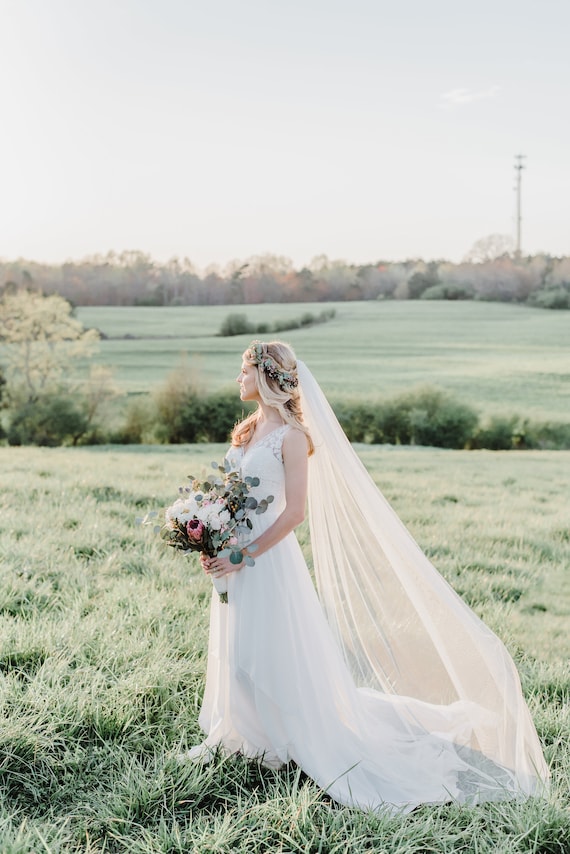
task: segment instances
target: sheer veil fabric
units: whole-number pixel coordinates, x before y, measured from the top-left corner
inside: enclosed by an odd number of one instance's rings
[[[304,362],[297,362],[304,420],[315,444],[315,454],[310,458],[308,504],[311,542],[318,593],[329,624],[352,677],[363,694],[380,692],[395,703],[413,725],[453,743],[466,766],[473,769],[473,784],[479,791],[474,800],[546,793],[548,772],[534,725],[525,702],[515,665],[501,641],[465,604],[432,565],[378,489],[348,441],[320,387]]]

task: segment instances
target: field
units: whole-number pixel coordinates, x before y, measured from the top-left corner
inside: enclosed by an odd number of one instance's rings
[[[54,852],[169,853],[270,852],[415,854],[465,852],[476,854],[566,854],[570,849],[570,671],[570,579],[568,575],[570,452],[467,452],[361,446],[357,448],[370,472],[439,569],[506,643],[514,657],[554,777],[550,798],[465,809],[454,805],[420,808],[407,817],[391,819],[335,806],[295,768],[274,773],[237,758],[219,759],[205,768],[177,764],[175,753],[200,739],[196,719],[203,687],[210,588],[194,562],[169,551],[146,529],[136,528],[134,517],[171,500],[185,477],[221,457],[222,446],[166,447],[0,448],[1,673],[0,848],[3,854]],[[309,558],[308,532],[303,524],[299,537]],[[229,340],[224,358],[229,365],[237,342]],[[305,333],[331,335],[329,327]]]
[[[380,399],[419,385],[434,384],[449,390],[482,413],[517,414],[539,420],[567,421],[570,410],[570,319],[568,312],[547,311],[503,304],[472,302],[387,302],[354,302],[333,304],[337,315],[332,321],[309,328],[289,331],[280,335],[294,346],[298,356],[307,362],[330,397]],[[251,336],[217,337],[223,319],[230,313],[245,313],[253,323],[299,318],[306,312],[316,315],[331,304],[267,304],[251,306],[181,307],[175,308],[92,307],[78,309],[78,316],[85,325],[97,327],[109,337],[101,342],[98,360],[114,368],[117,383],[122,390],[133,393],[151,390],[186,357],[207,388],[218,389],[231,384],[239,369],[241,354]]]

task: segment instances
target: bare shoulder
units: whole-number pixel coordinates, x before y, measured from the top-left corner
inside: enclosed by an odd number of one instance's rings
[[[294,456],[307,456],[308,450],[308,440],[306,434],[300,429],[290,426],[284,435],[282,449],[283,447],[283,456],[293,457]]]

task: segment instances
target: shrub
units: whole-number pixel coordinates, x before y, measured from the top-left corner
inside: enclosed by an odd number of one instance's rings
[[[561,286],[551,287],[536,291],[529,296],[527,303],[534,306],[547,309],[570,309],[570,285],[566,286],[562,285]]]
[[[7,389],[7,381],[3,370],[0,365],[0,410],[3,405],[3,398],[5,398],[5,394]]]
[[[425,388],[416,390],[377,404],[361,402],[335,404],[335,412],[350,441],[356,442],[428,445],[453,448],[462,448],[466,446],[478,424],[478,416],[473,409],[440,389]]]
[[[415,271],[408,280],[408,294],[410,299],[419,299],[426,290],[439,284],[438,277],[438,266],[435,262],[430,262],[425,269]]]
[[[300,319],[300,323],[301,327],[308,326],[313,324],[317,321],[315,317],[311,312],[307,312],[302,315]]]
[[[376,422],[376,432],[382,441],[394,444],[414,444],[453,448],[464,448],[471,437],[478,423],[478,415],[472,408],[439,389],[426,387],[399,396],[385,403],[380,409]]]
[[[234,424],[244,416],[244,405],[235,392],[221,392],[210,395],[201,395],[194,390],[185,397],[177,410],[166,417],[164,410],[158,413],[156,435],[159,440],[173,444],[207,442],[227,442]]]
[[[531,449],[552,450],[570,450],[570,423],[556,422],[534,422],[525,421],[522,426],[517,437],[517,443],[519,447]]]
[[[364,402],[339,402],[334,404],[334,411],[344,431],[351,442],[376,443],[382,440],[377,436],[376,423],[378,405]]]
[[[256,330],[256,327],[248,321],[246,314],[236,314],[235,313],[227,316],[222,323],[219,333],[220,336],[226,337],[245,334],[254,334]]]
[[[289,319],[291,320],[276,321],[273,325],[273,332],[278,333],[289,330],[293,329],[297,329],[301,327],[301,319]]]
[[[284,331],[302,328],[325,322],[336,316],[336,309],[324,310],[317,316],[309,312],[305,312],[301,317],[275,321],[271,324],[265,321],[256,325],[249,322],[245,314],[232,314],[227,316],[223,322],[218,334],[225,337],[244,334],[267,335],[273,333],[277,334]]]
[[[439,283],[428,288],[421,293],[420,299],[425,300],[462,300],[473,299],[474,295],[474,291],[471,287],[454,284],[447,284]]]
[[[76,444],[81,436],[85,434],[89,426],[88,418],[71,397],[62,395],[47,395],[34,402],[28,402],[13,411],[7,434],[9,445],[25,445],[56,446],[64,444]]]
[[[204,399],[203,404],[205,419],[198,434],[197,442],[225,442],[229,440],[231,431],[236,423],[244,417],[244,404],[233,390],[210,395]],[[255,406],[246,405],[247,412],[251,411]]]
[[[138,444],[150,442],[154,439],[154,433],[157,415],[156,408],[149,397],[145,395],[136,398],[130,402],[127,408],[126,417],[124,424],[118,432],[112,436],[112,441],[121,444]]]
[[[484,448],[492,450],[510,450],[518,441],[518,434],[516,428],[519,421],[518,416],[505,416],[497,415],[491,417],[485,425],[476,431],[470,444],[470,448]]]
[[[175,423],[180,411],[185,405],[187,400],[195,396],[203,397],[199,369],[196,362],[183,360],[166,378],[161,386],[153,393],[152,400],[154,408],[154,419],[157,424],[167,425]]]

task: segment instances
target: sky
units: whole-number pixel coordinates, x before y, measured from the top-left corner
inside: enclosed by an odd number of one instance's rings
[[[515,154],[525,155],[522,177],[522,249],[529,253],[570,254],[570,2],[564,0],[89,0],[0,0],[0,258],[58,262],[110,251],[141,250],[161,261],[186,256],[200,269],[266,253],[289,257],[298,268],[320,255],[355,263],[412,258],[460,260],[477,240],[493,233],[515,235]]]

